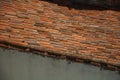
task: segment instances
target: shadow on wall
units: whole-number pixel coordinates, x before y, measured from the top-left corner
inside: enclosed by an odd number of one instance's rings
[[[107,1],[116,1],[114,0],[42,0],[45,1],[57,4],[60,6],[67,6],[70,10],[72,8],[82,10],[111,10],[120,11],[120,5],[119,6],[117,2],[114,3],[114,2],[107,3]],[[120,1],[118,0],[119,2],[120,3]],[[98,2],[99,1],[101,2]]]

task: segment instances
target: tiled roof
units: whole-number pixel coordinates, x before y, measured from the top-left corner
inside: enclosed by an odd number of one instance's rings
[[[84,59],[88,59],[92,61],[100,62],[120,67],[120,11],[108,10],[92,10],[76,9],[72,8],[70,9],[66,6],[60,6],[56,4],[44,1],[31,0],[30,2],[21,2],[21,0],[17,1],[9,2],[6,0],[2,0],[4,1],[0,1],[0,42],[5,42],[16,45],[23,46],[35,49],[42,51],[49,52],[62,55],[68,56],[72,56],[78,58]]]

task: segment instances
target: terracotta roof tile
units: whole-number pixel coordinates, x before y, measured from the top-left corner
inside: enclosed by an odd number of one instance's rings
[[[30,0],[32,1],[27,3],[14,1],[10,3],[4,1],[0,1],[0,42],[4,41],[9,43],[11,44],[15,44],[21,46],[25,46],[30,48],[34,48],[41,51],[41,50],[47,52],[52,52],[58,54],[69,56],[73,56],[77,58],[88,59],[92,61],[102,62],[120,67],[120,13],[119,11],[109,10],[102,10],[104,11],[96,10],[87,10],[73,9],[69,9],[66,7],[60,6],[53,3],[51,3],[44,1]]]

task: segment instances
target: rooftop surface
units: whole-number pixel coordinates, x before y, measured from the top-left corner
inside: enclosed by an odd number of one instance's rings
[[[76,58],[77,59],[81,59],[88,60],[100,63],[104,63],[109,65],[116,66],[120,68],[120,11],[110,10],[102,10],[95,8],[91,8],[89,9],[84,7],[75,9],[76,8],[69,8],[66,6],[61,6],[57,4],[46,1],[36,0],[25,1],[20,0],[16,1],[5,0],[1,0],[0,3],[0,41],[1,45],[7,43],[20,46],[25,47],[29,50],[29,48],[31,49],[35,49],[39,51],[43,51],[49,53],[55,53],[56,55],[71,56]]]

